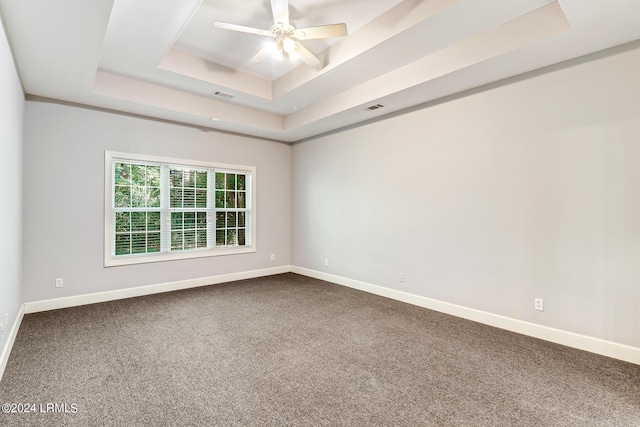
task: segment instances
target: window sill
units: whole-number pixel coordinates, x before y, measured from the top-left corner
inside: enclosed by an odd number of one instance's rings
[[[256,250],[254,246],[241,247],[243,248],[205,249],[196,251],[164,253],[160,254],[145,254],[115,257],[109,256],[105,257],[104,263],[104,267],[110,267],[159,262],[202,258],[209,257],[254,253]]]

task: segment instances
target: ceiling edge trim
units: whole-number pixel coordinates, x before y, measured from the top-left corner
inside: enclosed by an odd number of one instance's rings
[[[220,129],[188,123],[155,117],[147,115],[134,113],[86,104],[39,96],[26,93],[25,100],[31,102],[35,102],[55,104],[101,112],[117,115],[152,121],[185,127],[197,129],[202,131],[253,139],[268,142],[281,143],[279,144],[291,145],[291,143],[286,141],[236,132],[228,131]]]
[[[359,108],[391,94],[433,81],[439,78],[516,50],[539,42],[570,30],[571,27],[558,3],[555,1],[547,5],[526,13],[418,60],[346,90],[286,116],[284,120],[284,132],[316,122],[334,114],[353,108]],[[555,18],[551,23],[550,17]],[[545,21],[550,24],[544,26]],[[528,32],[522,29],[529,28]]]
[[[527,80],[584,64],[611,57],[624,53],[636,50],[640,50],[640,40],[635,40],[630,42],[574,58],[504,79],[433,100],[413,106],[381,115],[356,123],[312,136],[293,141],[289,143],[292,146],[308,142],[328,136],[340,133],[353,129],[425,109],[496,89],[523,81]]]

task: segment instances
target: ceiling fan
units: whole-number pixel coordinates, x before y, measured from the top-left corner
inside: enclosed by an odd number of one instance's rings
[[[275,38],[275,44],[268,45],[257,53],[249,62],[258,63],[271,54],[283,60],[295,60],[299,56],[303,62],[312,67],[321,64],[321,60],[299,42],[303,40],[320,39],[347,36],[346,24],[341,23],[297,29],[289,22],[289,7],[288,0],[271,0],[271,5],[274,23],[268,30],[264,30],[251,27],[216,21],[215,25],[217,28],[271,37]]]

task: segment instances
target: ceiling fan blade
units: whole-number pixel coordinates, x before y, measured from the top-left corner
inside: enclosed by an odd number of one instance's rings
[[[216,21],[214,25],[217,28],[234,31],[266,36],[272,36],[272,33],[270,31],[234,24],[224,22]]]
[[[274,20],[274,24],[281,23],[285,25],[289,25],[289,5],[288,0],[271,0],[271,4]]]
[[[311,67],[314,67],[321,64],[321,60],[317,57],[310,51],[304,46],[300,43],[296,43],[296,50],[300,55],[300,57],[305,64]]]
[[[256,54],[249,62],[249,63],[253,64],[257,64],[263,61],[270,53],[272,49],[272,47],[268,45],[267,45]]]
[[[297,29],[292,36],[300,40],[319,39],[348,36],[346,24],[342,23],[335,24]]]

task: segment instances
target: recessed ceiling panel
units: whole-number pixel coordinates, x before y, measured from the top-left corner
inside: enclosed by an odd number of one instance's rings
[[[266,60],[258,64],[248,64],[252,57],[272,39],[268,37],[230,31],[214,27],[215,20],[267,30],[273,25],[273,17],[269,0],[204,0],[202,4],[182,33],[175,44],[175,48],[215,63],[266,79],[270,81],[301,65],[300,61],[287,62],[275,60]],[[311,27],[336,23],[346,23],[350,34],[393,7],[403,0],[289,0],[290,21],[297,28]],[[314,53],[318,54],[341,39],[336,38],[323,40],[311,40],[303,43]]]
[[[165,2],[154,0],[0,0],[0,9],[26,94],[211,128],[286,141],[296,141],[399,110],[621,44],[640,39],[640,8],[637,0],[595,1],[565,0],[290,0],[291,22],[300,27],[346,22],[350,36],[334,40],[334,44],[308,42],[308,47],[323,60],[323,65],[314,67],[270,61],[250,66],[246,63],[261,48],[261,37],[216,29],[215,20],[268,29],[272,21],[270,0],[180,0]],[[365,107],[381,103],[385,108],[365,112]],[[228,97],[214,96],[214,92],[224,92]],[[629,49],[640,49],[637,43]]]

